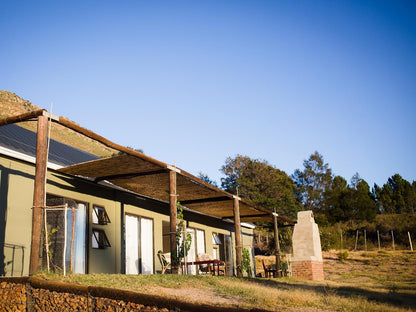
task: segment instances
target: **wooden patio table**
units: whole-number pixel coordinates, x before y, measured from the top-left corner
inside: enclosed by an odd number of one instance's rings
[[[214,274],[215,276],[215,271],[219,277],[220,262],[222,261],[215,259],[215,260],[211,260],[199,261],[186,262],[186,265],[199,265],[206,264],[211,265],[212,263],[214,270]],[[184,270],[185,263],[183,262],[182,262],[182,273]]]

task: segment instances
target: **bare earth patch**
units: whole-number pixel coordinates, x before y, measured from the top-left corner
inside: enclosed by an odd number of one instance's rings
[[[152,294],[159,295],[182,300],[182,301],[204,303],[210,304],[231,305],[238,305],[241,298],[232,297],[228,297],[222,296],[214,291],[209,289],[201,289],[192,287],[184,288],[173,288],[157,287],[153,286],[149,289]]]

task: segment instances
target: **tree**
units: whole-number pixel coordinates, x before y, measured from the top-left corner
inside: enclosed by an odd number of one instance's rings
[[[333,224],[340,221],[344,221],[348,220],[352,216],[350,204],[350,200],[351,190],[348,185],[347,181],[341,176],[335,176],[333,180],[330,188],[325,191],[324,196],[324,209],[321,210],[324,215],[328,221]]]
[[[383,213],[415,213],[416,197],[416,192],[415,181],[411,184],[406,180],[402,178],[398,173],[389,178],[386,184],[381,188],[375,185],[375,193],[378,205]]]
[[[198,173],[198,178],[216,187],[218,187],[218,185],[216,181],[210,179],[208,175],[201,172]]]
[[[316,212],[323,209],[324,193],[330,186],[332,181],[332,172],[327,163],[325,163],[322,154],[321,156],[316,150],[308,159],[303,162],[304,170],[296,169],[292,177],[300,191],[302,202],[306,209]]]
[[[225,178],[221,179],[223,189],[234,194],[238,194],[242,197],[254,203],[273,211],[276,208],[279,213],[289,217],[295,217],[297,212],[300,208],[294,194],[296,188],[292,179],[284,172],[274,167],[264,160],[252,159],[246,156],[238,155],[234,158],[228,157],[224,165],[220,170],[225,174]]]
[[[358,172],[356,172],[351,179],[351,183],[350,181],[351,186],[353,189],[357,189],[358,184],[359,184],[362,180]]]
[[[377,207],[376,203],[375,198],[370,190],[370,188],[367,182],[362,179],[356,186],[356,187],[351,189],[351,199],[352,217],[357,220],[373,221],[377,213]]]

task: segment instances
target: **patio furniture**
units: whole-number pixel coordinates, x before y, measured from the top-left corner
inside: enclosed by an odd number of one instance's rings
[[[272,274],[274,279],[275,278],[277,277],[277,272],[276,268],[273,268],[273,267],[269,265],[270,266],[266,266],[264,259],[263,258],[262,262],[265,274],[266,279],[267,278],[271,277],[271,273]]]
[[[171,264],[171,257],[170,252],[168,253],[163,253],[160,249],[157,254],[162,267],[162,271],[161,273],[163,274],[170,268]]]
[[[224,261],[220,261],[219,266],[219,270],[218,275],[221,275],[226,276],[226,265]]]
[[[210,264],[200,264],[199,267],[199,271],[206,274],[212,274],[212,269],[213,269]],[[198,254],[196,260],[199,261],[208,261],[212,260],[212,257],[208,254],[202,253],[204,254]]]
[[[220,273],[220,260],[215,260],[215,259],[213,260],[201,261],[197,261],[185,262],[187,263],[182,262],[182,270],[184,273],[184,266],[187,265],[187,266],[192,265],[207,265],[210,267],[212,264],[213,269],[211,269],[210,273],[214,274],[213,275],[217,274],[218,276]]]

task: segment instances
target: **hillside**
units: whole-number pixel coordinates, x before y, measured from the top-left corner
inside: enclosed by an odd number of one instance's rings
[[[118,152],[105,146],[58,124],[54,123],[53,122],[51,132],[51,138],[53,139],[72,146],[98,156],[103,157],[108,157]],[[41,109],[41,108],[24,99],[13,93],[2,90],[0,93],[0,118],[4,118],[21,114],[31,111]],[[18,125],[30,130],[36,132],[36,122],[32,121],[19,123]]]

